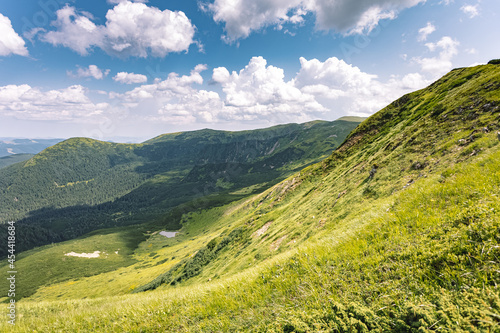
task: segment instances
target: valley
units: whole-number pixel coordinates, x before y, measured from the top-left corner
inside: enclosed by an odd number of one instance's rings
[[[455,69],[428,87],[403,96],[369,118],[295,124],[249,132],[219,132],[208,130],[163,135],[138,145],[112,144],[81,138],[67,140],[49,148],[26,161],[0,169],[1,220],[18,219],[17,225],[26,227],[26,238],[35,239],[17,257],[17,269],[25,278],[19,279],[18,320],[15,331],[190,332],[424,332],[435,330],[494,332],[498,328],[500,309],[499,285],[500,224],[500,65],[487,65]],[[98,251],[100,256],[89,257],[67,256],[70,252],[92,254]],[[0,279],[5,279],[6,265],[0,266]],[[159,232],[177,232],[174,237],[166,237]]]
[[[176,229],[180,228],[179,220],[183,211],[192,206],[197,209],[227,203],[271,186],[307,165],[320,161],[338,147],[349,133],[363,119],[352,117],[330,122],[317,121],[300,125],[296,124],[283,125],[261,130],[236,132],[229,132],[206,130],[164,135],[140,144],[118,144],[83,138],[72,138],[48,148],[25,162],[15,164],[0,170],[0,222],[18,221],[18,237],[22,240],[17,251],[24,251],[32,247],[74,238],[96,229],[146,223]]]

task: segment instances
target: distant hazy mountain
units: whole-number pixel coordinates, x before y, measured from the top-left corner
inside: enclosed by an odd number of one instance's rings
[[[0,169],[19,162],[25,161],[29,159],[35,155],[32,154],[14,154],[12,155],[0,157]]]
[[[40,152],[46,148],[56,144],[64,140],[59,138],[57,139],[30,139],[8,138],[0,138],[0,157],[7,156],[15,154],[36,154]]]

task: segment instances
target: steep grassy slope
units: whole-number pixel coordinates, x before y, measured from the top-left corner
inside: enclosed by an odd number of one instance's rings
[[[404,97],[384,109],[356,128],[343,145],[321,164],[307,168],[299,176],[277,186],[271,191],[247,206],[243,217],[233,221],[239,226],[215,239],[177,270],[172,270],[139,290],[155,288],[160,282],[173,284],[199,274],[199,270],[220,274],[242,269],[258,260],[269,257],[276,249],[290,247],[302,242],[327,223],[341,221],[357,211],[366,209],[365,205],[377,199],[384,199],[426,177],[456,163],[468,160],[498,143],[497,135],[493,131],[499,128],[498,123],[500,108],[498,104],[498,67],[489,66],[489,71],[482,67],[455,70],[429,88]],[[238,248],[237,265],[222,254],[227,246]],[[224,264],[214,269],[203,268],[220,259]],[[294,189],[291,199],[286,199],[287,192]],[[259,231],[266,234],[265,238],[255,236]],[[202,278],[210,278],[209,274],[202,274]]]
[[[498,330],[500,309],[499,285],[500,227],[500,148],[498,135],[500,115],[500,66],[488,65],[455,70],[427,88],[403,97],[363,122],[329,158],[302,171],[258,195],[224,206],[182,215],[182,238],[167,240],[149,230],[148,240],[140,244],[133,257],[138,262],[118,270],[41,287],[29,300],[19,302],[18,312],[24,314],[17,326],[18,330],[149,332],[165,331],[346,332],[368,331],[423,332],[437,330],[485,332]],[[118,295],[131,292],[136,294],[84,300],[74,298]],[[19,260],[28,268],[31,255]],[[62,298],[66,301],[42,301]],[[91,291],[94,287],[103,293]]]
[[[359,119],[340,120],[332,122],[313,122],[302,124],[290,124],[256,131],[230,132],[204,130],[164,136],[169,140],[158,138],[142,144],[118,144],[82,138],[73,138],[46,149],[29,160],[0,170],[0,222],[18,220],[20,244],[18,251],[49,243],[74,238],[95,229],[148,222],[155,222],[173,228],[180,228],[179,222],[165,217],[165,212],[178,205],[214,193],[222,194],[212,204],[230,201],[241,198],[241,194],[230,195],[226,194],[258,184],[261,189],[269,187],[293,172],[330,154],[359,122]]]
[[[17,312],[22,314],[14,331],[43,330],[47,331],[178,332],[242,331],[247,332],[357,332],[376,331],[413,332],[443,330],[458,332],[496,332],[500,302],[498,295],[498,232],[500,203],[494,192],[500,190],[499,153],[497,146],[473,164],[448,169],[449,178],[443,183],[439,176],[430,177],[395,195],[396,202],[384,200],[372,203],[369,210],[344,220],[345,224],[327,227],[321,240],[274,258],[234,276],[206,283],[118,297],[82,300],[19,302]],[[469,201],[472,196],[486,203],[472,206]],[[450,196],[456,201],[457,206],[449,205]]]

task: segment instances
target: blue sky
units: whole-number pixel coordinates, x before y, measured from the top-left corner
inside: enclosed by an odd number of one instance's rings
[[[316,119],[333,120],[346,115],[368,116],[404,94],[424,87],[453,68],[481,64],[500,56],[500,44],[496,32],[500,31],[500,3],[496,0],[275,0],[129,1],[125,0],[26,0],[0,2],[0,137],[66,137],[83,136],[105,139],[122,137],[146,139],[162,133],[207,128],[234,130],[257,128],[292,122],[303,122]]]

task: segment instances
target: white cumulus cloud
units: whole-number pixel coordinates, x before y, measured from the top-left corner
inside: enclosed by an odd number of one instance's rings
[[[237,40],[235,39],[248,37],[251,32],[259,29],[268,25],[278,24],[288,20],[288,13],[291,9],[300,5],[303,0],[255,0],[251,2],[240,0],[216,0],[213,4],[208,4],[208,9],[213,12],[213,17],[216,22],[224,22],[228,41]]]
[[[436,29],[434,25],[432,23],[428,22],[426,26],[420,29],[419,28],[419,32],[417,40],[421,42],[426,41],[429,35],[436,31]]]
[[[408,74],[402,78],[392,77],[388,82],[382,82],[374,75],[363,72],[357,67],[348,64],[336,57],[332,57],[322,62],[316,59],[308,60],[300,57],[301,68],[294,80],[294,85],[303,91],[314,95],[315,99],[331,112],[339,117],[343,115],[354,115],[367,116],[379,110],[405,93],[424,87],[428,82],[418,73]]]
[[[11,54],[15,54],[23,56],[28,56],[28,51],[25,45],[25,41],[16,33],[12,26],[10,19],[0,13],[0,56],[7,56]]]
[[[264,57],[252,57],[244,68],[231,71],[225,67],[213,68],[211,75],[211,86],[218,85],[216,89],[209,90],[203,87],[204,80],[202,73],[207,70],[207,65],[199,64],[187,74],[170,73],[166,79],[156,79],[150,84],[142,84],[123,93],[98,91],[92,92],[78,84],[64,89],[46,91],[26,85],[12,85],[0,87],[0,115],[21,119],[90,122],[113,113],[125,114],[154,122],[164,122],[172,124],[193,124],[247,122],[262,125],[277,124],[287,122],[302,122],[317,119],[334,119],[347,115],[368,116],[404,94],[423,87],[429,83],[421,74],[413,73],[401,77],[394,76],[384,82],[377,77],[334,57],[324,60],[300,58],[300,69],[294,77],[287,79],[283,69],[269,64]],[[126,83],[138,83],[147,78],[133,73],[120,72],[113,79]],[[447,39],[427,46],[441,52],[450,47]],[[83,74],[94,77],[100,75],[90,67],[81,69]],[[92,100],[91,95],[103,102],[98,103]]]
[[[435,77],[438,77],[450,71],[453,67],[452,61],[453,57],[458,54],[458,47],[460,44],[458,41],[448,36],[445,36],[435,43],[425,43],[426,46],[430,52],[439,52],[438,55],[431,57],[416,57],[412,60],[420,65],[423,72],[429,73]]]
[[[315,14],[317,28],[324,30],[334,30],[345,34],[364,33],[369,32],[378,25],[381,20],[388,19],[394,19],[400,11],[426,1],[424,0],[363,0],[359,1],[347,0],[255,0],[251,2],[240,0],[215,0],[214,2],[201,7],[213,13],[213,17],[216,22],[224,23],[226,32],[225,39],[229,42],[248,37],[251,33],[270,25],[275,25],[279,27],[288,22],[292,24],[302,23],[304,14],[311,12]]]
[[[87,55],[90,48],[94,46],[98,46],[103,44],[103,29],[92,22],[89,17],[77,13],[74,7],[66,5],[63,9],[59,9],[56,13],[58,19],[51,24],[56,27],[57,31],[50,31],[46,33],[41,33],[41,39],[46,42],[56,45],[61,45],[70,48],[82,55]]]
[[[283,69],[272,66],[267,66],[267,61],[262,57],[253,57],[245,68],[237,72],[233,71],[230,75],[226,68],[215,68],[212,79],[216,82],[221,84],[223,91],[226,95],[225,102],[226,106],[239,108],[240,111],[244,112],[253,113],[257,110],[262,113],[269,114],[273,112],[280,112],[286,109],[286,112],[293,112],[297,113],[311,111],[324,111],[325,109],[314,100],[313,96],[305,94],[295,87],[292,81],[286,82]]]
[[[67,75],[80,78],[92,77],[98,80],[102,79],[108,75],[110,71],[109,69],[103,70],[99,68],[95,65],[89,65],[89,67],[87,68],[81,68],[80,66],[74,74],[72,71],[67,71]]]
[[[132,84],[143,83],[147,82],[147,76],[140,74],[131,73],[123,72],[118,72],[113,78],[114,81],[127,84]]]
[[[127,1],[128,0],[108,0],[106,1],[110,4],[119,4],[119,3]],[[147,3],[150,1],[146,0],[130,0],[133,2],[143,3]]]
[[[179,11],[161,10],[154,7],[150,7],[145,4],[127,1],[121,1],[106,13],[106,25],[96,25],[90,14],[83,12],[77,12],[75,8],[68,5],[57,11],[57,18],[52,24],[56,29],[41,34],[41,39],[53,45],[62,45],[72,49],[82,55],[87,55],[92,48],[97,47],[102,49],[108,54],[120,57],[146,57],[150,55],[157,57],[164,57],[169,53],[187,51],[192,43],[195,30],[194,26],[183,12]]]
[[[475,5],[465,5],[460,8],[462,12],[469,16],[469,18],[473,18],[479,15],[478,5],[477,4]]]
[[[142,85],[122,94],[111,93],[110,97],[118,101],[124,107],[137,112],[145,113],[144,117],[155,121],[159,120],[175,124],[184,124],[198,122],[211,122],[215,120],[215,115],[222,109],[222,102],[219,96],[216,92],[200,89],[196,86],[203,84],[203,78],[200,73],[207,69],[206,65],[200,64],[195,67],[188,75],[180,75],[176,73],[170,73],[165,80],[156,79],[153,84]]]
[[[0,87],[0,115],[13,117],[18,119],[37,120],[61,120],[70,121],[78,119],[84,121],[94,116],[99,115],[106,111],[109,106],[109,103],[93,103],[87,95],[87,89],[79,85],[75,85],[64,89],[44,91],[24,84],[22,85],[9,85]]]
[[[220,85],[222,93],[200,89],[203,79],[200,73],[206,69],[206,65],[199,65],[188,75],[170,74],[166,80],[156,80],[153,84],[143,85],[122,94],[112,94],[112,97],[121,102],[125,107],[138,112],[151,112],[149,119],[177,124],[198,123],[220,123],[238,121],[272,124],[287,122],[302,122],[320,118],[333,119],[346,115],[367,116],[377,111],[405,93],[421,88],[430,83],[419,73],[412,73],[402,77],[392,77],[384,83],[375,76],[334,57],[322,61],[315,59],[300,58],[300,71],[291,80],[286,80],[284,70],[268,64],[264,57],[253,57],[245,67],[237,71],[231,71],[224,67],[213,68],[212,83]]]

